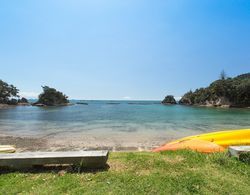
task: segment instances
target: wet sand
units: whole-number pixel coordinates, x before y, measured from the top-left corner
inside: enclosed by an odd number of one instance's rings
[[[118,133],[110,134],[106,135],[102,133],[97,133],[93,135],[93,133],[77,134],[70,134],[72,135],[66,134],[52,134],[44,136],[38,137],[25,137],[9,135],[4,134],[0,134],[0,145],[15,145],[17,152],[34,151],[63,151],[86,150],[101,150],[99,149],[114,151],[148,151],[169,141],[175,138],[167,136],[159,135],[154,135],[145,133],[142,137],[142,135],[124,133],[116,134]]]

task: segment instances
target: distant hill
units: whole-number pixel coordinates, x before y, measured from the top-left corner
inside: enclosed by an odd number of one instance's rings
[[[181,99],[179,102],[180,104],[189,105],[211,106],[218,107],[250,107],[250,73],[246,73],[238,76],[234,78],[229,78],[221,79],[217,80],[210,84],[207,88],[203,88],[197,89],[194,92],[190,91],[185,94]]]

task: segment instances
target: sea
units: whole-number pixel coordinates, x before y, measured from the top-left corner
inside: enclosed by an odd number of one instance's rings
[[[122,101],[94,100],[90,101],[74,100],[72,106],[50,107],[20,106],[4,109],[0,109],[0,133],[8,135],[36,137],[63,133],[64,135],[78,133],[98,134],[98,132],[112,137],[113,133],[129,136],[136,132],[136,135],[151,134],[156,134],[160,137],[161,135],[179,138],[178,137],[216,131],[222,130],[241,129],[245,129],[250,128],[250,109],[232,108],[214,108],[198,107],[178,105],[163,105],[158,101]]]

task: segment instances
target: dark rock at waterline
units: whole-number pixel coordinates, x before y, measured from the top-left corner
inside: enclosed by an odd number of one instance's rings
[[[75,105],[73,103],[69,103],[59,104],[51,105],[47,105],[40,103],[33,103],[32,106],[43,107],[55,107],[66,106],[70,106]]]
[[[78,102],[75,104],[82,105],[88,105],[88,103],[82,102]]]
[[[45,104],[37,103],[33,103],[32,106],[43,107],[47,106]]]

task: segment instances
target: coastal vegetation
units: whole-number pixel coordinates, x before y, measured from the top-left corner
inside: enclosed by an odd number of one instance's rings
[[[43,90],[43,92],[39,95],[39,99],[38,100],[34,105],[41,106],[56,106],[67,105],[69,103],[68,98],[66,95],[61,92],[56,90],[56,89],[46,86],[42,86]]]
[[[250,73],[240,75],[234,78],[227,78],[224,72],[222,72],[220,79],[213,82],[206,88],[200,88],[195,90],[194,92],[192,91],[187,92],[181,99],[179,102],[180,104],[189,105],[196,105],[213,106],[218,107],[216,106],[231,107],[250,107]]]
[[[28,102],[29,101],[25,98],[18,99],[21,97],[17,94],[19,94],[19,89],[18,89],[13,85],[7,83],[1,80],[0,81],[0,104],[14,105],[21,104],[27,104]]]
[[[0,103],[3,104],[11,104],[15,103],[14,98],[18,98],[19,97],[18,95],[19,91],[16,87],[5,82],[1,80],[0,81]]]
[[[186,105],[212,106],[215,107],[250,107],[250,73],[243,74],[238,76],[234,78],[227,77],[225,72],[221,71],[220,79],[213,82],[206,88],[199,88],[194,91],[190,91],[185,94],[184,95],[179,102],[179,104]],[[47,86],[43,86],[43,92],[39,95],[37,103],[32,104],[38,106],[55,106],[68,105],[69,101],[67,96],[61,92]],[[0,79],[0,104],[16,105],[18,104],[23,105],[28,104],[28,100],[24,98],[20,98],[19,91],[16,87],[5,82]],[[173,95],[167,95],[161,104],[177,104],[177,103]]]
[[[28,105],[29,103],[27,99],[19,96],[19,89],[18,89],[13,85],[7,83],[1,80],[0,81],[0,104],[3,105]],[[38,100],[37,102],[32,105],[55,106],[61,105],[65,105],[69,104],[68,97],[61,92],[47,86],[43,86],[43,92],[39,95]]]
[[[25,104],[29,102],[28,101],[26,98],[22,97],[21,99],[18,99],[18,103],[23,104],[21,103]]]
[[[162,102],[162,104],[176,104],[177,103],[173,95],[169,95],[167,96],[166,96]]]
[[[219,153],[208,155],[190,151],[177,151],[173,152],[156,153],[146,152],[123,152],[111,153],[108,161],[108,165],[105,169],[99,170],[81,170],[80,167],[66,168],[49,168],[45,169],[41,168],[21,172],[1,171],[0,184],[1,185],[0,194],[88,194],[249,194],[250,188],[250,165],[230,157],[225,153]]]

